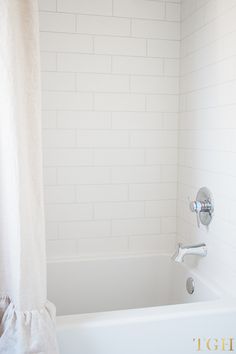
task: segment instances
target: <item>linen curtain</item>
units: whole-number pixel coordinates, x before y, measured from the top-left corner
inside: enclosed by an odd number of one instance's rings
[[[46,300],[46,267],[43,202],[42,167],[40,87],[38,9],[38,0],[0,0],[0,353],[8,354],[39,353],[53,354],[58,352],[57,347],[54,322],[55,310],[53,305]]]

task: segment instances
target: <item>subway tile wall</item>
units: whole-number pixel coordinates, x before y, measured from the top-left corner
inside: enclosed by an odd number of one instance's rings
[[[161,1],[137,0],[39,0],[40,18],[42,78],[44,166],[47,248],[49,258],[71,257],[95,254],[127,252],[168,251],[174,248],[176,229],[177,163],[179,87],[180,9],[179,0]]]
[[[191,265],[206,278],[220,285],[225,291],[235,293],[236,287],[236,266],[235,262],[236,242],[236,219],[235,215],[236,199],[236,61],[236,2],[229,0],[182,0],[181,51],[180,108],[179,153],[178,218],[178,240],[190,244],[202,242],[207,242],[208,256]],[[215,201],[215,215],[208,231],[203,227],[197,229],[196,216],[189,213],[188,198],[194,199],[198,190],[201,186],[207,186],[212,191]],[[189,258],[186,262],[190,262]]]

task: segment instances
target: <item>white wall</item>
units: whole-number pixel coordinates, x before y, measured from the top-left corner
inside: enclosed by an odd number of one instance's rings
[[[177,131],[179,91],[179,67],[180,5],[178,0],[162,1],[136,0],[39,0],[40,10],[44,144],[45,189],[48,257],[69,257],[95,253],[136,252],[172,250],[174,246],[176,229],[177,160]]]
[[[188,243],[207,242],[208,256],[194,266],[208,278],[220,284],[227,291],[236,291],[236,264],[235,260],[236,246],[236,107],[236,2],[229,0],[182,0],[181,75],[181,105],[179,143],[179,177],[178,200],[178,239]],[[195,216],[190,213],[188,206],[188,196],[194,200],[198,189],[203,186],[209,187],[215,197],[215,216],[208,233],[204,228],[197,229]]]

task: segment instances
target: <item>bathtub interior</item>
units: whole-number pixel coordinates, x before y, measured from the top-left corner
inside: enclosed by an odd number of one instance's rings
[[[120,310],[168,305],[217,299],[219,295],[216,289],[208,284],[202,279],[188,269],[185,265],[176,263],[172,261],[170,255],[160,255],[124,256],[110,258],[108,257],[103,257],[87,259],[68,260],[61,260],[48,262],[48,296],[51,301],[55,303],[58,315],[67,315]],[[186,292],[186,279],[192,275],[195,283],[195,292],[191,295]]]

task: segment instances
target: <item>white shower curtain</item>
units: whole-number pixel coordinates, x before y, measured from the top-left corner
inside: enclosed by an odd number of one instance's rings
[[[57,349],[54,320],[54,306],[46,300],[46,270],[44,228],[41,145],[40,104],[40,80],[38,30],[38,11],[37,6],[38,0],[0,0],[0,297],[0,354],[9,354],[43,353],[52,354],[57,353]]]

